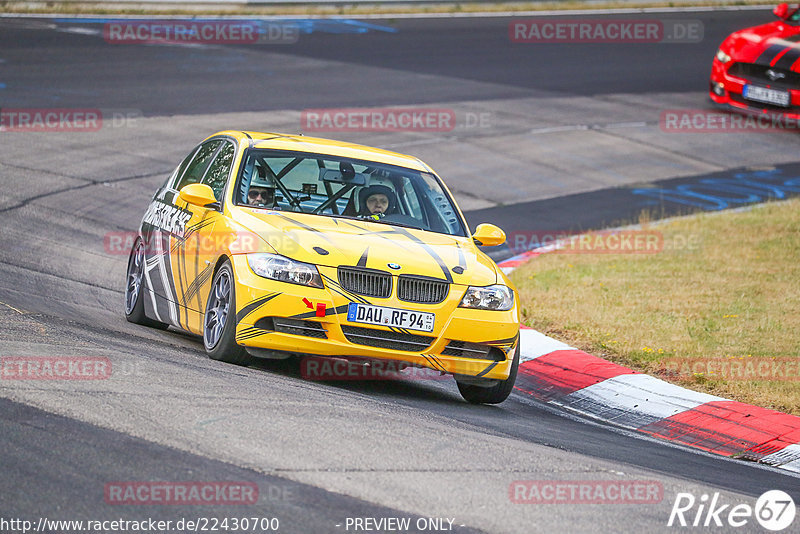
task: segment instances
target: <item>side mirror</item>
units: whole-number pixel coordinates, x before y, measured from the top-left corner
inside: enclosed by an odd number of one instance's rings
[[[486,223],[484,223],[477,226],[472,237],[474,242],[481,246],[499,246],[506,242],[506,234],[498,227],[494,225]]]
[[[210,186],[203,184],[196,183],[184,186],[179,192],[179,197],[187,203],[203,207],[215,208],[219,208],[219,205]]]
[[[789,8],[787,3],[782,3],[774,7],[773,14],[780,19],[784,20],[788,17],[789,13]]]

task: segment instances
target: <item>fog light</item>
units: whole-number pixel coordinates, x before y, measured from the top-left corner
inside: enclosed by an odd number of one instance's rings
[[[718,82],[713,88],[713,92],[718,96],[724,96],[725,92],[724,85],[722,82]]]

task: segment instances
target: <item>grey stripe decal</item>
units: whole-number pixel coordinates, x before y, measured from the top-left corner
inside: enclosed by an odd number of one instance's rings
[[[358,267],[366,267],[369,249],[369,247],[367,247],[358,261],[357,264]]]

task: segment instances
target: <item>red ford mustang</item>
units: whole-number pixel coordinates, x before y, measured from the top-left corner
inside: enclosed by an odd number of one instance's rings
[[[793,119],[800,119],[800,7],[790,7],[785,3],[777,6],[773,12],[780,20],[734,32],[724,40],[714,58],[710,80],[710,97],[713,102],[736,110],[760,113],[777,113]]]

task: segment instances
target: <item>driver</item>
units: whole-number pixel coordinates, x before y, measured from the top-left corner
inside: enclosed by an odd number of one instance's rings
[[[247,198],[248,204],[253,206],[272,207],[274,203],[274,188],[264,183],[260,183],[254,181],[249,188]]]
[[[373,185],[363,189],[359,193],[359,204],[360,208],[359,215],[366,217],[379,218],[396,212],[396,197],[393,191],[389,187],[381,185]]]

